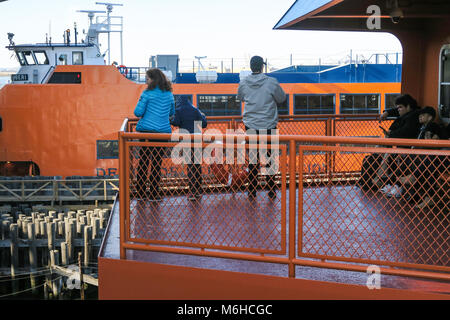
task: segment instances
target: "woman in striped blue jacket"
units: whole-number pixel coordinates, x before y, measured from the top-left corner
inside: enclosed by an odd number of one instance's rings
[[[135,109],[134,114],[140,118],[136,127],[136,131],[146,133],[171,133],[170,119],[175,113],[175,107],[171,84],[162,71],[156,68],[147,70],[146,75],[147,89],[143,92]],[[137,193],[140,198],[159,201],[161,198],[159,184],[161,180],[161,166],[163,154],[165,149],[162,147],[140,147],[140,158],[137,173]],[[148,178],[148,167],[151,162],[150,177],[151,181],[149,181],[150,193],[147,198],[146,185]],[[161,140],[156,140],[152,139],[153,142],[161,142]]]

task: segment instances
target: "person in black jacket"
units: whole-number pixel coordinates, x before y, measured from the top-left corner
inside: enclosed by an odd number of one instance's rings
[[[381,116],[381,120],[385,120],[389,117],[397,117],[391,125],[387,133],[387,137],[391,138],[412,139],[416,139],[418,135],[421,125],[419,121],[419,114],[420,108],[417,103],[417,101],[408,94],[397,97],[395,102],[396,108],[389,109],[384,112]]]
[[[386,138],[412,139],[416,139],[419,133],[421,125],[419,121],[419,113],[420,109],[415,99],[408,94],[397,97],[395,102],[396,108],[387,110],[381,115],[380,119],[383,120],[393,116],[397,117],[391,125],[389,129],[386,133]],[[380,164],[375,176],[371,182],[379,188],[383,186],[384,182],[389,176],[389,171],[395,171],[395,161],[396,155],[388,154],[383,154]],[[393,165],[393,168],[389,167]]]
[[[176,105],[175,114],[171,121],[172,125],[185,130],[192,134],[197,133],[201,134],[202,130],[200,129],[207,127],[207,120],[205,116],[198,108],[194,107],[190,101],[188,96],[182,95],[176,98]],[[189,192],[190,190],[189,200],[196,200],[201,197],[202,190],[201,186],[202,182],[201,175],[201,165],[199,159],[202,155],[196,155],[194,148],[191,148],[191,161],[187,166],[187,171],[189,183]],[[201,122],[201,128],[200,127]]]
[[[436,167],[440,160],[437,156],[413,154],[415,155],[403,155],[398,157],[402,164],[396,167],[396,172],[393,172],[393,181],[396,180],[394,185],[387,184],[380,192],[386,193],[388,197],[400,197],[405,190],[409,189],[409,195],[417,194],[419,189],[425,191],[430,190],[440,174]],[[439,139],[443,138],[440,126],[434,122],[437,113],[433,107],[427,106],[419,110],[419,121],[421,125],[417,139]],[[426,176],[423,175],[424,171],[428,173]],[[410,189],[411,184],[416,186]]]

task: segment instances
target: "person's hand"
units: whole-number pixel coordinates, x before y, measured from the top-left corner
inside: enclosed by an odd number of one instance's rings
[[[380,115],[380,121],[386,120],[388,116],[388,112],[385,111],[384,113]]]

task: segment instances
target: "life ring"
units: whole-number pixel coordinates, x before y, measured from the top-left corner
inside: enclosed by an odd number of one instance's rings
[[[122,73],[126,78],[128,74],[128,69],[127,67],[123,65],[119,65],[118,68],[121,74]]]

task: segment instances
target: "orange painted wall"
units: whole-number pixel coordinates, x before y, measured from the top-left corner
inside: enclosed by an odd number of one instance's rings
[[[440,52],[443,45],[450,44],[450,34],[448,31],[450,28],[450,21],[447,19],[426,19],[421,26],[421,30],[413,29],[406,31],[398,31],[393,33],[400,41],[403,47],[403,52],[402,85],[401,92],[410,94],[418,100],[419,104],[423,106],[428,105],[437,108],[438,105],[439,75]]]
[[[233,272],[166,265],[126,260],[99,258],[99,299],[110,300],[114,299],[147,300],[270,300],[355,299],[449,299],[449,295],[443,295],[403,290],[383,288],[379,290],[370,290],[363,285],[359,286],[353,285],[297,279]]]
[[[126,79],[112,66],[57,66],[57,72],[82,72],[82,84],[5,85],[0,91],[0,115],[3,120],[3,129],[0,133],[0,161],[32,161],[40,167],[40,175],[57,175],[65,177],[73,175],[90,176],[97,175],[97,167],[107,173],[118,174],[118,160],[97,160],[96,140],[117,140],[117,133],[125,117],[134,117],[133,112],[140,95],[146,86],[136,84]],[[293,93],[380,93],[382,109],[384,105],[384,93],[396,93],[400,91],[400,85],[383,83],[364,84],[281,84],[290,96],[290,108],[293,113]],[[196,105],[196,94],[236,94],[238,84],[174,84],[174,94],[192,94]],[[339,113],[339,96],[336,96],[336,108]]]

